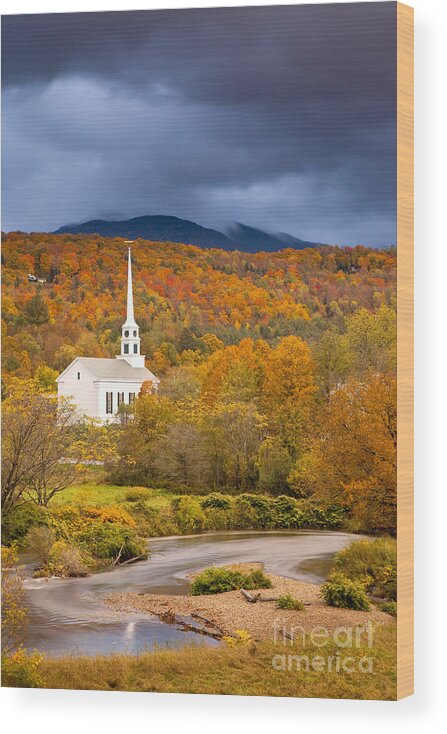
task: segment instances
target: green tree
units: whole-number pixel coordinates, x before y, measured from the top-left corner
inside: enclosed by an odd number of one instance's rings
[[[292,461],[289,453],[283,445],[278,437],[268,437],[261,444],[258,455],[259,483],[260,489],[269,493],[277,495],[285,492],[289,490],[288,476],[291,470],[292,465]]]
[[[24,311],[27,321],[31,324],[39,326],[48,323],[50,319],[50,316],[48,308],[41,294],[37,292],[25,305]]]
[[[265,435],[266,423],[265,417],[260,413],[254,405],[243,403],[234,403],[229,405],[218,405],[207,423],[212,426],[211,436],[217,436],[217,447],[218,455],[212,458],[222,461],[223,465],[223,474],[230,485],[237,489],[254,489],[258,479],[258,471],[257,460],[259,448]]]
[[[205,486],[209,473],[205,442],[204,438],[194,425],[181,423],[171,425],[167,428],[166,435],[160,439],[157,443],[154,459],[154,464],[159,474],[160,479],[184,486],[195,488]]]

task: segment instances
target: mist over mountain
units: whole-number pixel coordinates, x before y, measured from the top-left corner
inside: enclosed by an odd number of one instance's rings
[[[237,222],[230,226],[226,234],[218,230],[204,227],[194,222],[173,216],[157,215],[147,215],[125,220],[116,221],[100,220],[91,220],[83,223],[65,225],[56,230],[54,234],[96,234],[109,237],[123,237],[131,239],[139,238],[161,242],[169,241],[195,245],[204,248],[218,248],[226,250],[240,250],[248,252],[267,251],[273,252],[289,247],[300,249],[317,246],[317,244],[302,240],[285,233],[272,234]]]
[[[237,244],[239,249],[249,252],[264,251],[275,251],[290,247],[296,249],[304,249],[310,247],[315,247],[319,244],[299,239],[287,233],[282,233],[272,234],[243,224],[236,221],[228,230],[228,235],[233,243]]]

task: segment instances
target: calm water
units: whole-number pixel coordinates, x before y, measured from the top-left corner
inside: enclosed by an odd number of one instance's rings
[[[217,644],[214,640],[178,630],[175,625],[166,624],[151,615],[117,613],[109,609],[103,602],[104,594],[115,592],[187,594],[189,573],[205,567],[235,562],[263,562],[267,571],[293,578],[318,583],[325,578],[333,555],[357,538],[353,534],[324,531],[273,532],[230,532],[193,536],[157,539],[150,542],[151,556],[148,560],[81,579],[25,579],[26,601],[29,612],[30,622],[27,646],[30,650],[36,648],[50,655],[125,652],[133,653],[159,645],[178,645],[187,641],[211,645]]]

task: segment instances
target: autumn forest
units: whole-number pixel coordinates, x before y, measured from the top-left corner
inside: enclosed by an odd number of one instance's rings
[[[313,501],[324,507],[339,507],[349,528],[365,532],[395,531],[396,478],[396,250],[326,247],[253,254],[200,249],[194,246],[138,240],[132,244],[135,314],[141,330],[141,349],[150,370],[162,379],[157,396],[147,386],[131,409],[123,410],[116,425],[109,428],[116,451],[108,466],[109,480],[115,484],[164,487],[183,494],[225,493],[231,495],[264,493]],[[19,383],[33,381],[39,391],[55,393],[55,378],[76,356],[111,357],[119,353],[120,329],[125,311],[126,245],[123,240],[89,236],[8,233],[3,242],[3,396],[7,398]]]

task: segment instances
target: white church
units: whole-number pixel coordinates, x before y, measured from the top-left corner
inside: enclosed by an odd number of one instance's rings
[[[129,246],[128,257],[127,307],[127,318],[122,327],[121,344],[121,354],[114,358],[98,358],[78,357],[57,377],[58,396],[68,397],[77,407],[80,414],[106,423],[115,421],[120,404],[131,404],[136,398],[144,382],[151,381],[154,390],[158,389],[159,379],[145,367],[145,357],[140,354],[140,344],[139,329],[134,317],[131,258],[131,251]]]

